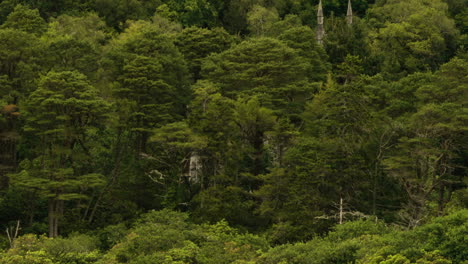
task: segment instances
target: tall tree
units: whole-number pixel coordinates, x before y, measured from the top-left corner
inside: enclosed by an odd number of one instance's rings
[[[462,178],[467,176],[463,173],[466,151],[466,136],[467,108],[461,103],[465,100],[467,91],[466,82],[467,61],[463,59],[455,58],[453,60],[442,66],[440,71],[436,72],[432,83],[424,84],[419,87],[415,93],[419,103],[417,111],[408,118],[403,136],[400,139],[396,149],[385,161],[389,173],[400,181],[407,193],[409,200],[402,213],[407,225],[411,227],[421,224],[425,216],[432,214],[429,204],[433,200],[438,204],[436,213],[442,213],[453,191],[464,186]]]
[[[36,36],[20,31],[12,29],[0,29],[0,75],[3,75],[3,82],[7,82],[10,88],[1,96],[11,104],[18,104],[21,99],[26,97],[31,93],[34,88],[34,80],[41,70],[39,67],[39,60],[42,54],[43,50],[42,44]]]
[[[159,126],[178,119],[185,114],[185,105],[190,94],[188,87],[189,77],[185,61],[182,55],[174,45],[172,36],[165,34],[157,25],[144,22],[137,22],[111,44],[112,47],[107,58],[106,65],[113,64],[110,72],[119,82],[114,88],[115,95],[125,104],[130,105],[132,113],[129,119],[129,128],[136,132],[137,137],[136,141],[137,151],[144,151],[149,134],[149,130]]]
[[[176,44],[186,60],[194,80],[195,82],[202,77],[200,75],[202,60],[213,53],[219,53],[228,49],[233,43],[235,39],[222,28],[216,28],[210,29],[194,27],[189,27],[181,31],[177,38]]]
[[[25,129],[34,137],[35,156],[30,162],[26,160],[22,163],[23,171],[11,177],[15,185],[38,191],[48,200],[49,236],[54,237],[59,236],[59,223],[62,219],[65,208],[65,201],[84,199],[90,188],[99,187],[102,183],[101,176],[88,169],[92,166],[85,166],[93,162],[90,155],[89,137],[101,125],[109,109],[109,104],[100,98],[95,88],[91,86],[85,76],[77,72],[65,71],[63,72],[50,72],[41,78],[37,90],[33,92],[29,98],[27,106],[26,125]]]
[[[307,71],[307,77],[310,82],[325,82],[327,74],[330,70],[329,58],[323,48],[318,45],[316,41],[315,34],[312,29],[306,26],[288,26],[288,28],[277,35],[277,37],[291,48],[295,49],[300,57],[308,64]]]
[[[254,5],[251,10],[247,13],[247,17],[248,27],[250,31],[251,35],[255,36],[260,37],[266,36],[272,29],[274,22],[279,21],[279,16],[276,9],[268,9],[259,5]]]
[[[10,13],[5,21],[2,26],[4,28],[11,28],[34,34],[40,35],[46,31],[47,25],[40,15],[37,9],[30,9],[26,6],[21,5],[17,5],[14,10],[14,11]]]
[[[202,73],[210,80],[219,85],[223,94],[231,98],[241,95],[258,95],[263,105],[279,112],[285,115],[297,116],[301,111],[305,100],[310,97],[315,87],[308,82],[307,70],[309,66],[309,62],[304,60],[299,56],[297,51],[289,47],[283,42],[279,40],[271,38],[255,38],[250,40],[246,40],[241,43],[222,53],[208,57],[203,66]]]

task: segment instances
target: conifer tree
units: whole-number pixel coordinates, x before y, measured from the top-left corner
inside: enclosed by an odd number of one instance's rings
[[[14,185],[37,191],[41,197],[48,199],[49,237],[55,237],[59,235],[59,224],[62,220],[63,214],[66,209],[65,202],[71,200],[86,199],[89,189],[96,188],[103,184],[101,175],[87,169],[85,163],[92,163],[88,142],[90,136],[102,124],[110,105],[100,98],[95,88],[91,86],[85,76],[75,71],[64,71],[62,72],[50,72],[41,78],[38,88],[28,99],[25,130],[34,138],[34,144],[35,155],[32,160],[23,160],[22,165],[22,172],[12,175],[12,181]]]

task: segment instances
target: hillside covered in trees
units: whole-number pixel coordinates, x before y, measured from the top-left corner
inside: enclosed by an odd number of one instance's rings
[[[457,0],[117,0],[1,0],[0,5],[0,229],[0,264],[99,263],[321,263],[423,263],[468,263],[468,209],[468,53],[468,0]]]

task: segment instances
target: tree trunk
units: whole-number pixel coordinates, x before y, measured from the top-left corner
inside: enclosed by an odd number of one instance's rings
[[[254,157],[254,162],[253,160],[254,165],[253,172],[254,175],[258,175],[263,173],[263,138],[264,136],[262,132],[257,132],[255,136],[255,138],[252,143],[255,152]]]
[[[49,200],[48,209],[49,234],[49,237],[53,238],[58,236],[59,234],[59,220],[62,214],[63,214],[64,206],[64,201],[60,200],[57,200],[53,198]]]
[[[372,201],[372,214],[375,215],[376,215],[377,205],[377,200],[378,182],[379,173],[380,173],[378,166],[378,165],[377,161],[374,168],[373,182]]]
[[[339,214],[339,224],[341,225],[343,222],[343,198],[340,198]]]
[[[55,216],[55,200],[53,199],[49,199],[48,204],[48,214],[49,232],[49,237],[56,237],[54,236]]]
[[[439,189],[438,206],[438,215],[441,216],[444,210],[445,202],[445,187],[443,183],[440,183]]]

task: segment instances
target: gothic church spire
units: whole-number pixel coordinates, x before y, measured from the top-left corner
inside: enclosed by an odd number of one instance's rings
[[[317,30],[316,34],[317,42],[321,45],[323,44],[323,40],[325,33],[325,31],[323,25],[324,20],[322,4],[322,0],[320,0],[319,3],[317,13]]]
[[[346,18],[348,26],[349,24],[350,26],[353,22],[353,14],[352,9],[351,0],[348,0],[348,5]]]

